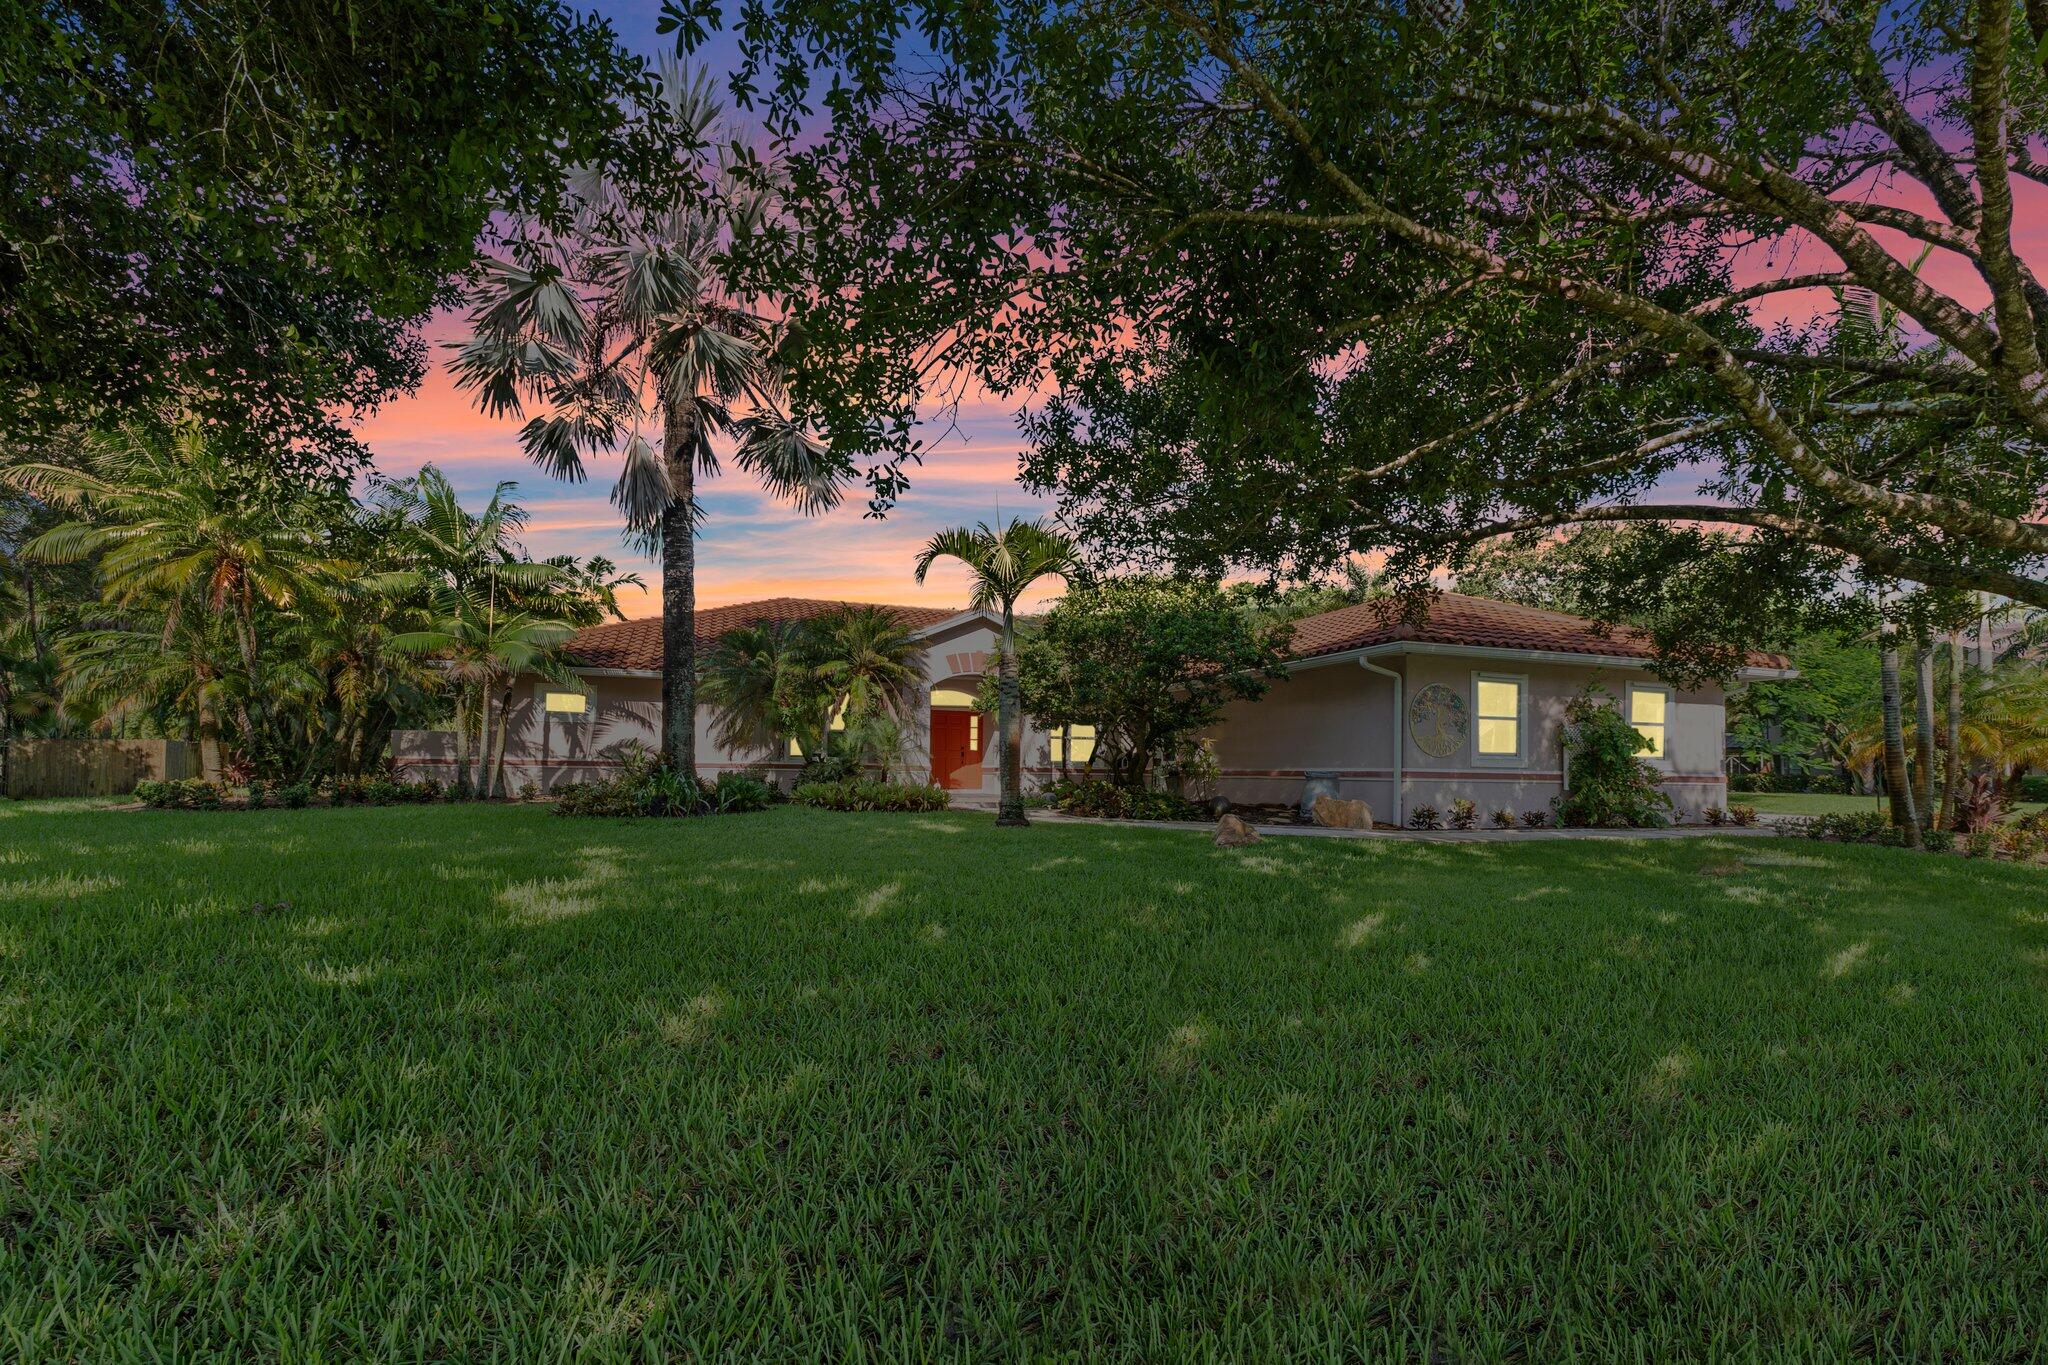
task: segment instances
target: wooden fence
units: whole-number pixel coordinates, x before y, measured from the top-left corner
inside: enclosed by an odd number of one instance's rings
[[[143,779],[183,779],[196,774],[194,746],[179,740],[48,740],[14,739],[6,758],[6,795],[17,798],[126,795]]]

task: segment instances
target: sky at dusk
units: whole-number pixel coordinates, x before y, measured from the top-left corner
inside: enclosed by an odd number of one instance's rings
[[[809,518],[763,494],[748,476],[732,472],[699,487],[706,514],[698,546],[698,603],[709,606],[779,595],[931,605],[965,605],[965,572],[949,562],[936,566],[922,588],[912,578],[913,557],[935,531],[953,525],[1050,512],[1048,502],[1027,495],[1015,482],[1020,446],[1013,403],[982,401],[927,424],[925,465],[911,470],[911,489],[885,519],[870,518],[859,486],[835,512]],[[521,419],[485,417],[453,384],[444,368],[449,354],[440,344],[465,334],[461,317],[439,317],[428,326],[433,366],[417,393],[392,401],[360,426],[382,472],[407,476],[429,462],[444,470],[471,503],[481,502],[500,479],[518,482],[517,499],[532,515],[524,543],[534,556],[602,554],[641,574],[648,587],[621,597],[629,617],[658,612],[658,566],[621,543],[619,517],[608,496],[619,466],[614,458],[592,460],[588,482],[572,485],[552,478],[527,461],[517,439]],[[660,0],[608,0],[597,6],[629,47],[651,58],[672,50],[672,38],[655,35]],[[719,35],[697,56],[715,71],[733,54],[729,36]],[[1036,606],[1048,592],[1025,599]]]
[[[778,594],[928,605],[964,605],[965,570],[941,563],[922,588],[912,580],[913,557],[934,531],[948,526],[1051,511],[1048,501],[1028,495],[1015,480],[1021,448],[1015,403],[986,399],[927,422],[925,463],[912,469],[910,489],[884,520],[868,516],[863,489],[855,487],[842,508],[811,518],[763,494],[747,475],[730,473],[699,486],[706,514],[698,546],[698,602],[706,607]],[[486,417],[450,382],[443,343],[464,334],[462,319],[444,315],[429,324],[433,366],[418,392],[391,402],[360,427],[381,471],[407,476],[429,462],[443,469],[473,504],[501,480],[517,481],[517,498],[532,513],[525,544],[534,556],[604,554],[643,576],[647,586],[622,596],[628,616],[658,611],[658,569],[621,543],[619,517],[607,498],[617,471],[616,458],[592,460],[590,481],[573,486],[550,477],[524,459],[517,437],[520,419]],[[607,0],[598,6],[628,46],[651,58],[673,49],[655,30],[660,0]],[[2037,267],[2048,261],[2048,208],[2038,187],[2021,183],[2016,246]],[[1924,266],[1929,280],[1971,308],[1987,303],[1981,284],[1961,259],[1937,255]],[[1745,252],[1738,278],[1826,267],[1827,252],[1800,262],[1795,246]],[[1768,300],[1758,320],[1805,319],[1831,303],[1824,290]],[[1891,186],[1872,181],[1863,189],[1871,198],[1933,213],[1918,185]],[[695,58],[719,72],[734,56],[730,35],[718,35]],[[1917,254],[1903,239],[1878,230],[1906,260]],[[1036,606],[1059,589],[1050,585],[1026,600]],[[1671,487],[1664,495],[1689,499],[1691,488]]]

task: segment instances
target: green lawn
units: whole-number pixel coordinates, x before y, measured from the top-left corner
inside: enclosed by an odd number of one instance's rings
[[[1015,1358],[1622,1358],[1808,1354],[2021,1359],[2039,1351],[2048,1282],[2048,875],[1958,859],[1760,839],[1459,845],[1276,838],[1236,853],[1184,833],[1065,825],[999,834],[986,816],[841,816],[793,809],[685,823],[571,823],[530,807],[236,813],[20,812],[0,823],[0,1333],[5,1358]]]
[[[1730,803],[1754,806],[1760,812],[1799,816],[1870,811],[1888,811],[1888,806],[1882,797],[1799,793],[1730,793]],[[2018,803],[2015,809],[2019,813],[2029,813],[2043,809],[2042,803]]]

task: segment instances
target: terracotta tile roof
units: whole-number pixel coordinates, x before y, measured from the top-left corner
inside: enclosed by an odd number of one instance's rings
[[[703,651],[731,630],[767,621],[794,622],[810,619],[843,608],[879,605],[915,631],[958,616],[963,609],[904,606],[781,597],[699,610],[695,617],[696,646]],[[662,621],[658,617],[602,624],[575,632],[564,647],[573,663],[584,667],[658,672],[662,663]]]
[[[1646,635],[1625,625],[1603,628],[1589,619],[1523,605],[1445,592],[1432,597],[1426,616],[1418,623],[1404,620],[1391,604],[1369,602],[1306,617],[1294,623],[1288,654],[1295,659],[1307,659],[1377,644],[1410,642],[1494,649],[1652,659],[1656,653]],[[1752,651],[1749,662],[1756,667],[1780,668],[1787,665],[1783,656]]]

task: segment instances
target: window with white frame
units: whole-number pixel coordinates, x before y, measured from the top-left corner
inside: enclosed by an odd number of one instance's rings
[[[1075,764],[1084,765],[1089,762],[1095,751],[1097,734],[1094,725],[1074,724],[1055,729],[1050,736],[1050,751],[1052,761],[1057,764]]]
[[[1632,726],[1652,744],[1642,756],[1655,760],[1667,760],[1669,756],[1668,738],[1672,707],[1672,696],[1669,688],[1657,685],[1631,683],[1626,696],[1627,718]]]
[[[1516,765],[1527,761],[1527,678],[1519,675],[1475,673],[1473,677],[1473,750],[1476,762],[1489,765]]]

